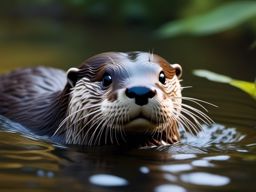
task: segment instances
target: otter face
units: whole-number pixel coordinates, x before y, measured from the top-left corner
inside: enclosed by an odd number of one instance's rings
[[[66,129],[66,143],[90,145],[113,144],[118,144],[141,141],[143,143],[158,144],[162,142],[171,143],[175,142],[179,139],[178,126],[179,117],[182,107],[180,79],[182,72],[181,66],[177,64],[172,65],[158,55],[141,52],[120,53],[110,52],[97,55],[85,61],[80,68],[71,68],[67,73],[69,85],[71,88],[69,109],[65,123]]]

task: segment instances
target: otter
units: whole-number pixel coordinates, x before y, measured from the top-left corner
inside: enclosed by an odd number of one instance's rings
[[[207,122],[211,119],[201,111],[182,102],[187,97],[182,97],[180,79],[182,75],[182,67],[178,64],[171,64],[158,55],[144,52],[105,52],[92,57],[86,60],[77,68],[70,68],[66,73],[59,69],[40,67],[21,69],[0,76],[0,114],[15,122],[19,123],[37,135],[46,135],[50,137],[58,136],[62,143],[88,146],[105,145],[129,145],[144,146],[172,144],[180,140],[179,127],[181,126],[191,132],[197,133],[200,129],[200,121]],[[195,103],[200,102],[195,99],[189,99]]]

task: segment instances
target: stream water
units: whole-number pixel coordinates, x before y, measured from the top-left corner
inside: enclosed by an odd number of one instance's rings
[[[138,50],[155,47],[159,47],[156,52],[170,60],[179,60],[184,69],[184,86],[193,86],[193,88],[184,90],[183,94],[208,101],[217,105],[217,109],[208,105],[209,115],[216,122],[209,126],[204,126],[204,132],[195,137],[183,133],[182,141],[174,145],[155,148],[146,148],[136,149],[113,147],[80,148],[76,146],[64,146],[50,141],[46,138],[40,138],[23,131],[15,131],[19,125],[0,117],[0,191],[90,191],[153,191],[157,192],[214,191],[255,191],[256,159],[256,101],[250,96],[236,88],[223,84],[215,83],[193,76],[191,70],[199,68],[205,68],[242,79],[249,80],[255,77],[255,57],[238,51],[238,47],[245,44],[240,42],[236,44],[231,41],[214,40],[205,38],[195,43],[194,39],[182,39],[165,42],[161,40],[151,41],[140,32],[118,31],[108,29],[103,33],[110,38],[105,38],[91,30],[73,28],[65,26],[56,26],[49,31],[42,31],[38,35],[39,26],[24,25],[23,32],[18,33],[11,30],[14,26],[5,27],[6,33],[1,34],[0,57],[0,71],[6,71],[18,67],[42,64],[58,67],[65,69],[71,66],[70,63],[76,63],[93,53],[111,50]],[[195,46],[191,54],[190,52],[193,42]],[[222,54],[226,49],[227,55]],[[77,36],[72,35],[75,31]]]

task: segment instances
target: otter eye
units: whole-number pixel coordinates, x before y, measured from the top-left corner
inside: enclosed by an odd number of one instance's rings
[[[105,73],[102,80],[102,85],[105,87],[109,86],[112,82],[112,78],[111,75],[110,75],[107,73]]]
[[[159,81],[163,84],[165,84],[166,81],[166,77],[163,71],[161,71],[159,75]]]

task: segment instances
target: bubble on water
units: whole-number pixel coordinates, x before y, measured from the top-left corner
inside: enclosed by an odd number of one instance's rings
[[[123,186],[128,185],[128,181],[126,179],[116,176],[108,174],[96,174],[98,175],[94,175],[89,178],[89,181],[93,184],[101,186],[106,186],[104,187],[110,186],[108,187]]]
[[[164,165],[159,168],[163,171],[165,171],[174,173],[178,172],[191,170],[193,167],[191,165],[187,164],[174,164],[172,165]]]
[[[193,173],[185,174],[181,176],[181,180],[185,182],[198,185],[213,186],[220,186],[227,185],[230,181],[231,180],[227,177],[213,174],[201,172],[196,172],[198,173]]]
[[[169,184],[165,184],[163,185],[157,186],[154,191],[157,192],[173,192],[171,191],[176,192],[186,192],[186,191],[183,187],[176,185]]]

